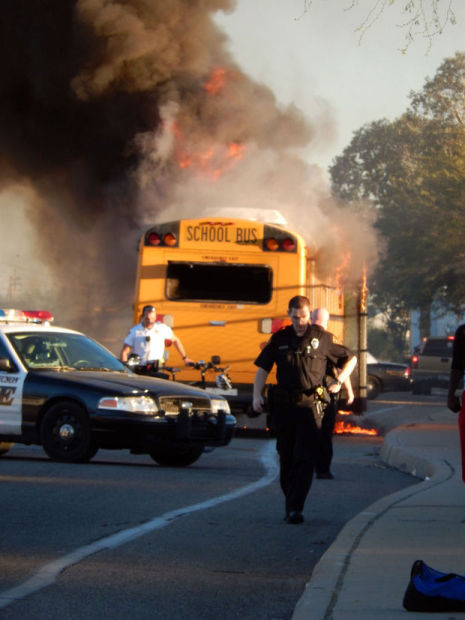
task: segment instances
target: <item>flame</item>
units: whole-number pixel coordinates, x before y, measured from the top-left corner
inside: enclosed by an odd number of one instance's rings
[[[378,431],[375,429],[369,429],[363,428],[359,426],[353,425],[344,421],[336,421],[334,429],[334,434],[352,434],[369,435],[374,436],[378,435]]]
[[[367,283],[367,273],[366,264],[364,260],[363,264],[362,273],[361,289],[360,294],[360,312],[363,314],[367,312],[367,296],[368,292]]]
[[[214,179],[218,178],[244,156],[245,150],[245,145],[235,142],[231,142],[225,147],[220,145],[207,147],[204,151],[196,152],[190,152],[186,151],[181,148],[177,148],[176,158],[176,162],[181,169],[191,169],[199,173]],[[181,132],[177,129],[176,137],[182,137]]]
[[[205,90],[212,96],[218,94],[224,87],[226,83],[226,78],[227,72],[225,68],[219,67],[213,70],[209,78],[204,85]]]
[[[347,251],[344,255],[340,264],[336,267],[335,272],[335,288],[341,288],[349,267],[352,256],[350,251]]]
[[[175,145],[174,154],[175,160],[180,169],[190,169],[195,172],[215,180],[221,176],[239,160],[243,158],[247,147],[239,141],[232,141],[226,144],[218,144],[212,143],[205,146],[199,145],[196,140],[189,140],[181,129],[178,122],[172,122],[172,131],[175,138]],[[224,88],[228,74],[226,69],[219,67],[213,71],[203,86],[209,96],[216,95]]]

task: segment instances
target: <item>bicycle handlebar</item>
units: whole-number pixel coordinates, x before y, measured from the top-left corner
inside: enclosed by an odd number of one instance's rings
[[[217,373],[226,372],[229,370],[230,366],[222,367],[217,366],[212,362],[207,362],[200,360],[201,361],[189,363],[188,366],[196,369],[202,372],[206,372],[208,370],[212,370]]]

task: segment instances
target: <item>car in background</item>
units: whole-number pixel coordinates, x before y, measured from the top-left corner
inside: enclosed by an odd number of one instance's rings
[[[413,394],[430,394],[432,387],[448,388],[449,379],[453,348],[454,336],[445,336],[441,337],[428,337],[421,343],[413,355],[410,362],[411,368],[411,374],[413,382],[412,388]]]
[[[226,446],[232,438],[236,422],[224,397],[179,382],[136,374],[100,344],[80,332],[50,325],[53,317],[35,312],[0,310],[0,456],[8,452],[14,443],[41,445],[51,459],[64,462],[85,462],[91,459],[99,449],[128,449],[135,454],[147,454],[160,465],[186,466],[196,461],[207,447]]]
[[[409,364],[379,361],[367,352],[367,399],[375,399],[381,392],[406,391],[410,391],[412,387]]]

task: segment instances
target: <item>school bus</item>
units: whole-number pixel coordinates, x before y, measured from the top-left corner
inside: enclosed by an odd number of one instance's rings
[[[157,308],[158,319],[170,325],[182,341],[187,354],[191,359],[208,361],[214,355],[220,356],[222,366],[228,366],[235,392],[225,393],[236,416],[246,415],[251,403],[252,389],[256,368],[253,362],[271,334],[288,324],[287,307],[290,297],[299,294],[309,297],[312,308],[325,307],[330,311],[329,329],[339,341],[352,347],[357,346],[352,335],[349,343],[343,292],[336,282],[318,279],[314,255],[301,236],[281,225],[232,217],[199,217],[155,224],[146,230],[140,239],[134,307],[134,323],[139,321],[143,305],[152,304]],[[180,381],[198,380],[198,371],[183,368],[176,377]],[[237,420],[244,426],[261,427],[265,423],[244,417]],[[179,364],[176,352],[169,359],[169,346],[167,365]]]

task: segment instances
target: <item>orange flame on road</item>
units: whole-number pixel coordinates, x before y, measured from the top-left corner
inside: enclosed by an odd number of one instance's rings
[[[378,430],[371,428],[364,428],[357,425],[353,424],[349,421],[337,420],[335,424],[334,430],[334,434],[354,434],[376,436],[378,435]],[[347,411],[338,411],[338,415],[342,416],[346,416],[351,414],[353,412]]]
[[[334,432],[336,434],[352,434],[369,435],[374,436],[378,435],[378,431],[374,429],[367,429],[349,424],[343,421],[339,421],[335,423]]]

